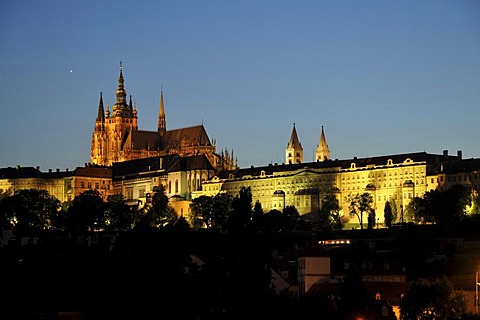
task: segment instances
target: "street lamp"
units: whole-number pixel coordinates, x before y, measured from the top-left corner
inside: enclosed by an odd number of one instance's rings
[[[480,286],[479,279],[479,272],[476,272],[475,287],[475,307],[476,315],[478,315],[479,301],[479,284]]]
[[[479,288],[480,284],[479,279],[479,272],[477,271],[475,275],[475,312],[478,316],[479,310]]]

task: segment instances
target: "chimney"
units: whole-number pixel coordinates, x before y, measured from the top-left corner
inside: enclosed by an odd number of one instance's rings
[[[60,169],[58,168],[57,167],[56,172],[60,172]]]
[[[462,160],[462,150],[458,150],[457,152],[457,156],[458,160]]]
[[[52,169],[49,169],[48,172],[51,173],[52,171]]]
[[[40,166],[36,166],[36,170],[40,171]]]
[[[66,172],[69,172],[69,168],[66,168]]]
[[[443,156],[446,157],[448,156],[448,150],[443,150]]]

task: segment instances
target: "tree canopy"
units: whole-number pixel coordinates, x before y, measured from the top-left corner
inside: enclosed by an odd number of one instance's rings
[[[13,228],[18,231],[26,231],[38,229],[45,229],[52,228],[55,220],[56,220],[61,210],[61,205],[59,200],[49,194],[46,190],[30,189],[23,189],[14,193],[14,195],[5,197],[0,200],[0,221],[3,228]]]
[[[446,226],[452,223],[458,223],[465,217],[467,205],[470,203],[470,196],[462,186],[458,185],[455,185],[445,191],[435,190],[429,191],[424,194],[423,197],[414,197],[410,203],[406,207],[406,216],[412,221],[416,223],[430,223],[434,222],[441,226]]]
[[[373,197],[370,193],[366,192],[361,194],[358,193],[349,197],[349,210],[350,216],[357,216],[361,229],[363,229],[363,218],[364,214],[367,214],[367,218],[371,214],[373,210],[371,206],[373,202]]]
[[[455,292],[451,283],[445,276],[439,280],[432,282],[424,279],[420,279],[412,283],[412,285],[402,301],[400,306],[402,319],[459,319],[462,315],[466,314],[466,303],[465,296],[459,292]]]

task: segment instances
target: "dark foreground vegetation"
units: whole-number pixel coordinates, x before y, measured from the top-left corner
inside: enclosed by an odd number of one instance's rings
[[[359,270],[352,268],[336,295],[304,295],[299,297],[289,291],[277,292],[271,285],[272,267],[278,252],[294,254],[317,240],[331,237],[348,238],[391,237],[396,254],[405,261],[413,285],[402,306],[403,319],[479,319],[465,311],[465,301],[454,293],[449,280],[440,276],[441,281],[433,281],[432,274],[441,275],[444,270],[440,267],[434,270],[422,267],[425,252],[435,245],[435,239],[449,237],[466,237],[478,241],[479,216],[465,217],[448,225],[402,225],[388,229],[342,230],[334,217],[318,217],[308,221],[300,219],[294,207],[288,207],[283,211],[263,212],[260,204],[252,204],[250,190],[244,189],[234,198],[202,199],[193,203],[191,221],[173,214],[163,191],[154,195],[150,206],[141,212],[126,206],[121,198],[112,198],[105,204],[94,192],[83,194],[63,208],[45,193],[29,190],[14,198],[5,198],[0,201],[0,211],[4,230],[14,230],[13,236],[0,248],[2,303],[0,319],[272,319],[373,319],[395,319],[382,313],[382,306],[365,290]]]

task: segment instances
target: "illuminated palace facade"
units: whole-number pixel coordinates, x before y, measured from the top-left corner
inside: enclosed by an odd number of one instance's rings
[[[132,96],[127,103],[127,95],[124,84],[122,65],[120,63],[120,74],[118,80],[118,88],[116,92],[116,101],[110,113],[109,106],[105,112],[102,93],[100,95],[100,100],[91,143],[90,163],[93,165],[110,166],[114,163],[137,159],[175,154],[183,157],[199,155],[205,155],[216,170],[227,170],[236,168],[236,161],[233,156],[233,152],[224,151],[220,154],[216,153],[216,145],[211,143],[203,124],[174,130],[167,130],[163,94],[163,89],[161,92],[157,131],[146,131],[138,129],[138,115],[137,108],[132,103]]]
[[[396,205],[398,216],[413,197],[422,197],[426,191],[448,188],[456,182],[474,190],[480,183],[480,168],[478,159],[472,161],[467,173],[464,172],[466,160],[462,160],[461,150],[454,156],[450,156],[445,149],[442,154],[431,154],[422,152],[340,160],[330,160],[330,151],[325,138],[323,127],[317,148],[315,162],[303,162],[303,150],[294,125],[290,140],[286,147],[286,163],[257,167],[222,171],[204,183],[201,194],[211,196],[221,193],[236,195],[242,187],[251,187],[253,202],[259,201],[265,212],[275,209],[281,210],[286,206],[294,205],[301,215],[317,212],[320,208],[325,195],[333,193],[338,199],[344,215],[344,222],[358,223],[357,217],[349,221],[348,206],[350,197],[367,192],[373,196],[373,204],[378,222],[383,222],[384,207],[387,200]],[[457,172],[444,170],[457,167]],[[363,222],[367,223],[367,217],[363,217]]]
[[[83,192],[89,190],[97,190],[102,199],[106,201],[109,196],[114,194],[114,190],[112,182],[112,169],[105,167],[94,167],[86,165],[85,167],[78,167],[73,170],[66,169],[64,172],[59,169],[54,170],[50,169],[46,172],[42,172],[39,167],[24,167],[20,166],[4,168],[0,168],[0,199],[5,196],[11,196],[20,190],[29,189],[45,190],[61,202],[67,202],[72,200]]]

